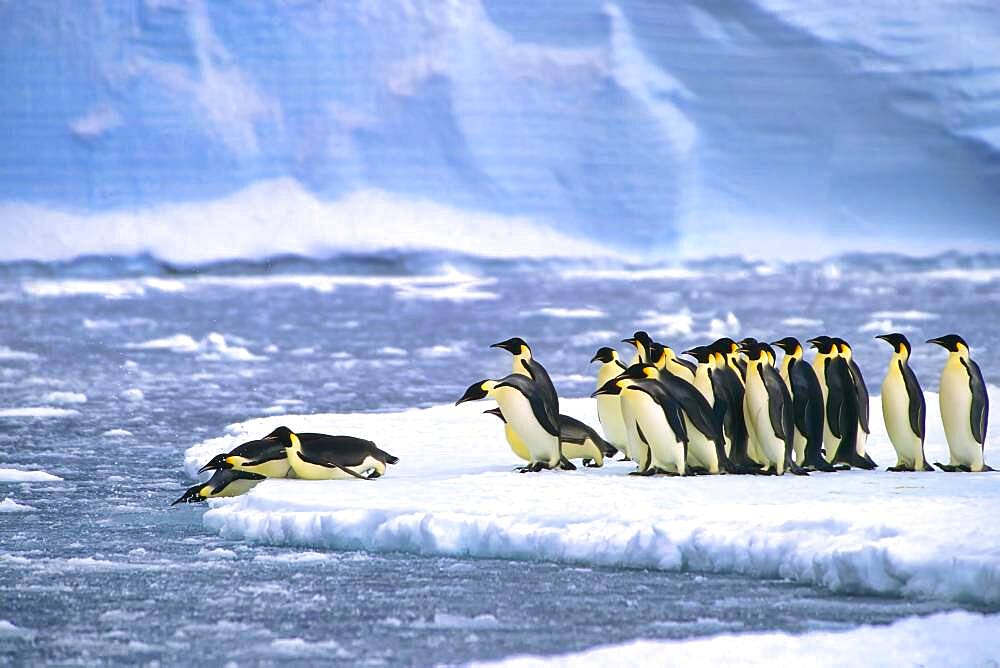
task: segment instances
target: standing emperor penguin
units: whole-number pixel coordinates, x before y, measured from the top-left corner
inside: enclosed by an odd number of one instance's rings
[[[715,390],[718,397],[720,388],[724,388],[726,404],[723,419],[723,430],[727,445],[727,452],[730,462],[730,473],[758,473],[761,466],[748,455],[749,439],[748,427],[743,409],[745,392],[744,381],[739,369],[735,363],[736,353],[733,349],[736,345],[731,339],[721,338],[710,346],[715,362],[714,377],[720,378],[721,386]]]
[[[508,425],[512,428],[529,453],[529,465],[518,469],[522,472],[533,472],[560,467],[571,469],[576,468],[562,456],[559,437],[558,417],[550,411],[537,382],[522,374],[511,374],[499,380],[483,380],[470,385],[456,404],[490,397],[496,400]]]
[[[869,422],[870,412],[870,395],[860,368],[854,360],[852,347],[844,340],[840,338],[834,338],[834,343],[839,346],[841,355],[847,363],[851,373],[852,379],[858,398],[858,415],[859,421],[856,448],[858,454],[870,464],[870,468],[876,468],[876,464],[866,452],[867,439],[870,432]]]
[[[881,393],[882,410],[887,431],[897,455],[897,465],[887,469],[890,471],[929,471],[934,469],[926,462],[924,450],[926,412],[925,399],[919,381],[908,363],[912,348],[907,338],[898,332],[874,337],[884,341],[894,348],[882,386]]]
[[[796,464],[793,457],[794,420],[792,400],[787,387],[770,361],[769,354],[762,344],[751,342],[741,346],[747,358],[748,365],[747,370],[745,404],[748,424],[757,437],[766,472],[781,476],[786,470],[799,475],[809,474]]]
[[[795,454],[795,463],[808,469],[830,472],[837,470],[823,458],[823,449],[824,403],[822,390],[813,368],[802,360],[803,349],[799,341],[793,337],[787,337],[771,344],[783,350],[784,354],[779,374],[789,390],[792,398],[794,432],[793,447]]]
[[[597,397],[597,405],[598,417],[606,438],[613,446],[627,455],[627,444],[626,429],[622,413],[620,397],[612,395],[604,394]],[[625,365],[620,361],[617,351],[609,347],[602,347],[594,355],[590,362],[600,361],[602,365],[598,368],[596,389],[603,387],[606,383],[626,370]]]
[[[693,384],[667,371],[661,370],[650,364],[630,366],[629,373],[658,381],[664,388],[680,405],[685,427],[689,440],[687,453],[688,465],[693,471],[714,474],[729,472],[731,466],[725,450],[725,442],[721,426],[716,421],[712,407]]]
[[[696,366],[687,360],[678,357],[672,348],[664,344],[654,342],[650,348],[651,352],[650,361],[657,369],[670,373],[690,383],[694,383]]]
[[[650,347],[653,342],[647,332],[640,330],[635,332],[631,338],[623,339],[622,342],[630,344],[635,347],[635,352],[627,366],[631,366],[637,363],[647,363],[650,359]]]
[[[971,359],[969,346],[962,337],[952,334],[927,341],[941,346],[950,352],[941,376],[939,394],[941,414],[950,453],[950,464],[935,463],[940,469],[951,472],[956,471],[977,472],[994,470],[984,463],[984,450],[988,424],[989,400],[985,382],[978,364]]]
[[[514,337],[491,345],[490,347],[504,349],[513,355],[512,366],[512,373],[525,376],[535,381],[543,399],[551,408],[551,414],[558,415],[559,411],[559,405],[557,392],[545,368],[533,357],[531,349],[525,341],[519,337]]]
[[[656,473],[671,475],[687,475],[687,456],[688,440],[679,402],[667,393],[659,382],[646,378],[642,373],[642,364],[635,364],[627,371],[596,390],[592,396],[611,396],[620,395],[631,451],[636,453],[635,460],[638,468],[629,475],[652,475]]]
[[[831,337],[821,336],[810,339],[810,344],[818,350],[812,363],[824,394],[824,447],[826,460],[834,465],[841,464],[871,470],[875,463],[857,453],[857,437],[859,430],[859,413],[857,388],[848,363],[841,355],[841,349]]]

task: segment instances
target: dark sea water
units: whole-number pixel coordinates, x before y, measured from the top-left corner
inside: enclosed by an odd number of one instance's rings
[[[494,375],[506,362],[486,346],[514,334],[528,339],[564,396],[582,396],[592,389],[590,356],[641,327],[680,350],[723,334],[767,338],[832,334],[851,340],[874,391],[889,353],[873,336],[891,329],[906,331],[915,342],[955,330],[967,337],[988,381],[1000,375],[1000,348],[993,342],[1000,322],[1000,258],[950,255],[928,260],[856,255],[826,262],[772,265],[720,258],[676,269],[571,263],[476,261],[460,257],[394,255],[317,261],[296,259],[178,268],[144,258],[93,259],[58,265],[23,263],[0,266],[0,468],[43,470],[62,478],[62,482],[0,483],[0,495],[33,510],[0,513],[0,662],[23,663],[332,661],[353,664],[426,665],[503,657],[516,652],[558,653],[638,638],[681,638],[732,630],[842,628],[945,609],[947,604],[832,595],[807,586],[716,575],[580,568],[548,563],[436,558],[403,554],[334,553],[235,543],[205,531],[199,506],[168,506],[191,483],[180,467],[186,447],[222,433],[228,424],[265,414],[395,410],[454,401],[471,380]],[[913,364],[928,390],[934,390],[943,352],[916,344]]]

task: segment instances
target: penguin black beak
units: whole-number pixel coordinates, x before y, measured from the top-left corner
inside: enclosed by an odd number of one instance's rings
[[[627,343],[633,345],[635,345],[637,341],[634,337],[630,338],[624,339],[620,342]]]
[[[873,338],[880,340],[882,340],[888,343],[889,343],[888,335],[877,335]]]
[[[940,339],[942,338],[934,338],[926,341],[927,344],[935,344],[943,347],[947,347],[945,343]]]
[[[620,394],[621,389],[618,385],[618,381],[624,378],[624,374],[619,376],[612,378],[590,395],[591,397],[595,397],[603,395],[615,395]]]
[[[202,485],[199,484],[191,487],[180,497],[170,504],[172,506],[182,503],[194,503],[204,501],[204,500],[198,493]]]
[[[214,457],[207,463],[199,469],[198,473],[202,473],[211,470],[228,469],[233,467],[226,461],[227,455],[225,454],[219,454]]]
[[[592,363],[596,361],[604,361],[600,359],[600,353],[596,354],[590,359],[590,363]]]

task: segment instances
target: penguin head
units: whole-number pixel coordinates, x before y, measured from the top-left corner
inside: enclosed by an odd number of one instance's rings
[[[746,339],[740,342],[740,350],[747,358],[751,362],[763,362],[767,361],[767,353],[763,345],[755,339]]]
[[[776,346],[782,350],[786,355],[801,358],[803,350],[800,343],[795,337],[786,337],[776,341],[772,342],[771,345]]]
[[[776,358],[776,354],[774,348],[769,344],[764,342],[760,342],[760,346],[765,354],[765,361],[770,364],[774,365]]]
[[[210,491],[209,486],[204,484],[197,484],[187,489],[182,496],[171,503],[171,506],[183,503],[193,503],[202,502],[206,500]]]
[[[485,414],[495,415],[497,417],[505,423],[506,423],[506,419],[503,415],[501,410],[499,407],[496,407],[482,412]]]
[[[285,426],[280,426],[271,432],[271,434],[266,438],[273,438],[277,440],[286,448],[292,447],[293,443],[291,438],[295,435],[290,429]]]
[[[610,363],[616,360],[619,354],[613,348],[607,347],[600,347],[590,361],[592,363],[596,361],[599,361],[603,363]]]
[[[727,358],[738,353],[739,351],[739,346],[734,340],[728,337],[722,337],[711,344],[711,349]]]
[[[648,348],[649,354],[648,363],[652,364],[661,369],[665,368],[668,357],[668,347],[657,342],[651,342]]]
[[[839,353],[849,361],[853,353],[851,346],[843,339],[835,336],[832,340],[834,345]]]
[[[681,354],[692,356],[697,362],[701,364],[709,363],[713,359],[714,353],[712,346],[697,346],[685,351]]]
[[[835,350],[835,344],[833,338],[826,336],[818,336],[808,340],[808,342],[812,347],[816,349],[819,354],[826,355],[836,354],[840,350]]]
[[[468,387],[460,399],[456,401],[455,406],[465,402],[479,400],[487,397],[490,390],[494,388],[496,381],[485,379],[472,384]]]
[[[225,453],[221,453],[212,458],[209,462],[199,469],[198,473],[202,473],[211,470],[219,470],[232,468],[232,464],[227,459],[228,455]]]
[[[531,350],[527,343],[520,337],[513,337],[506,340],[492,344],[490,348],[500,348],[509,352],[513,355],[525,355],[530,357],[531,353]]]
[[[964,353],[968,354],[969,350],[969,346],[963,338],[955,333],[927,340],[927,343],[931,343],[939,345],[943,347],[950,352],[955,353]]]
[[[621,394],[622,386],[628,382],[625,372],[623,374],[609,380],[591,394],[591,397],[596,397],[604,395],[610,395],[612,396]]]
[[[892,333],[875,336],[876,339],[880,339],[892,346],[895,353],[909,356],[911,349],[910,344],[906,336],[900,333]]]
[[[639,352],[648,356],[651,344],[653,343],[647,332],[640,330],[635,332],[631,338],[623,339],[622,342],[634,345]]]

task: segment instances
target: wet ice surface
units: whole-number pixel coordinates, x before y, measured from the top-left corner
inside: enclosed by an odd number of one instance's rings
[[[953,329],[967,336],[988,380],[998,378],[1000,350],[991,339],[1000,321],[1000,261],[955,257],[923,263],[873,257],[783,268],[721,260],[676,271],[645,271],[641,287],[621,279],[637,275],[612,266],[597,276],[586,265],[563,277],[564,265],[473,263],[406,258],[280,264],[267,275],[261,266],[220,266],[194,276],[140,263],[108,276],[104,265],[5,267],[0,277],[0,468],[48,472],[63,481],[0,482],[0,498],[33,510],[0,514],[0,656],[17,662],[115,659],[168,661],[302,658],[420,664],[500,658],[515,653],[559,653],[640,638],[681,638],[726,631],[846,628],[940,610],[954,604],[832,595],[803,585],[718,575],[575,567],[557,564],[312,551],[229,542],[203,528],[201,508],[167,508],[190,482],[181,465],[187,447],[223,433],[227,424],[267,414],[398,410],[452,401],[471,381],[503,372],[510,361],[486,345],[516,333],[529,339],[566,397],[589,392],[592,352],[641,326],[680,348],[713,335],[839,334],[852,341],[874,391],[888,355],[870,338],[881,329],[901,329],[918,341]],[[914,365],[927,390],[934,390],[943,352],[917,345]]]

